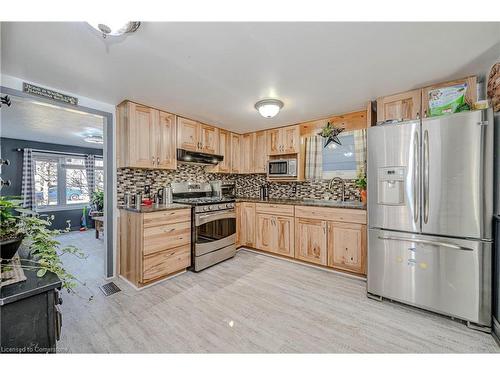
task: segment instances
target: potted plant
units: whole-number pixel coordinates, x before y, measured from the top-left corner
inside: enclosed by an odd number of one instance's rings
[[[367,184],[366,177],[367,176],[362,173],[361,174],[360,173],[355,181],[355,183],[360,192],[361,201],[366,204],[367,200]]]
[[[24,234],[20,229],[18,225],[18,217],[14,216],[14,210],[20,202],[13,199],[9,199],[8,197],[0,197],[0,243],[2,264],[9,261],[14,255],[23,241]]]
[[[61,257],[66,254],[70,254],[82,259],[86,258],[85,254],[79,250],[76,246],[67,246],[61,247],[59,242],[56,238],[62,231],[49,229],[51,225],[53,217],[41,217],[36,212],[20,207],[21,200],[12,199],[7,197],[0,197],[1,230],[2,238],[6,238],[17,239],[19,242],[14,252],[8,257],[4,257],[4,246],[2,242],[2,262],[10,260],[24,240],[28,254],[27,258],[22,259],[21,266],[23,269],[35,271],[38,277],[43,277],[47,272],[51,272],[57,275],[62,282],[62,286],[69,292],[74,293],[78,280],[63,268]],[[88,299],[90,300],[94,299],[92,295]]]
[[[97,216],[101,216],[104,209],[104,192],[100,191],[95,191],[97,192],[92,193],[91,199],[92,207],[92,213],[96,213]]]

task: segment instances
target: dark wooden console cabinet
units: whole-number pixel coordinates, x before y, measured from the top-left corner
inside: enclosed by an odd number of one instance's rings
[[[38,278],[35,271],[23,270],[28,280],[0,288],[0,353],[56,353],[56,342],[59,338],[62,324],[62,316],[58,305],[62,303],[60,296],[61,281],[55,274],[47,273],[43,278]]]

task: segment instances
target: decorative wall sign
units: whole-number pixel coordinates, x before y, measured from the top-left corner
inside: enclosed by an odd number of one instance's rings
[[[49,89],[23,82],[23,91],[27,93],[54,100],[73,105],[78,105],[78,98],[63,94]]]

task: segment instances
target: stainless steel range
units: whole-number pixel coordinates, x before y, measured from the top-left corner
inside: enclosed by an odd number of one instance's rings
[[[234,256],[236,252],[236,224],[235,201],[234,197],[225,195],[217,189],[218,184],[182,182],[184,183],[172,183],[173,202],[192,205],[192,270],[197,272]]]

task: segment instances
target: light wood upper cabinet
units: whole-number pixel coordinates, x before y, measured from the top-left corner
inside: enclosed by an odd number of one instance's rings
[[[295,258],[306,261],[322,265],[327,265],[327,222],[323,220],[296,218],[295,221]]]
[[[200,142],[200,128],[199,123],[193,120],[188,119],[181,117],[177,117],[177,147],[183,149],[191,151],[201,151]]]
[[[159,119],[156,134],[157,142],[157,167],[164,169],[175,169],[177,165],[176,152],[176,116],[172,114],[160,111],[159,114]]]
[[[357,273],[366,274],[366,226],[360,224],[348,223],[328,222],[328,266],[346,270]]]
[[[212,154],[218,154],[218,148],[219,140],[218,136],[219,132],[219,129],[213,126],[208,125],[204,124],[200,124],[200,141],[201,151],[205,153]]]
[[[282,155],[298,153],[299,151],[300,136],[299,131],[300,130],[298,125],[288,126],[288,127],[273,129],[267,131],[267,143],[268,155]]]
[[[241,135],[241,154],[240,163],[241,161],[240,169],[240,173],[253,173],[254,155],[254,133],[250,133]]]
[[[244,202],[240,206],[240,230],[241,228],[240,237],[240,243],[242,246],[246,246],[255,247],[255,233],[256,235],[255,226],[256,222],[255,213],[255,203]]]
[[[377,99],[377,121],[396,120],[411,120],[421,118],[421,99],[422,91],[418,89],[393,95],[381,97]]]
[[[268,155],[279,155],[281,152],[281,140],[280,133],[281,135],[280,129],[272,129],[267,131]]]
[[[266,131],[260,131],[255,133],[254,140],[254,144],[253,173],[267,173],[267,163],[268,159],[267,154],[267,140]]]
[[[126,101],[117,106],[117,133],[118,167],[158,169],[176,169],[175,144],[175,115],[164,112],[128,101]]]
[[[298,153],[299,151],[300,136],[299,131],[299,126],[294,125],[287,127],[281,129],[283,134],[283,141],[282,139],[283,147],[283,153],[288,154]]]
[[[218,154],[218,149],[219,139],[218,137],[219,129],[213,126],[200,123],[196,121],[178,116],[177,121],[177,147],[186,150],[211,154]]]
[[[241,136],[237,134],[233,133],[231,133],[231,172],[234,173],[240,173],[241,166],[240,163],[241,152],[240,145],[240,140]]]
[[[132,144],[132,149],[129,150],[130,159],[130,164],[139,167],[155,167],[156,160],[155,153],[155,134],[158,111],[153,109],[132,103],[130,110],[131,125],[130,129],[130,133]]]
[[[218,164],[217,168],[217,172],[222,173],[231,173],[231,132],[221,129],[219,131],[219,150],[218,154],[223,156],[223,160]]]

